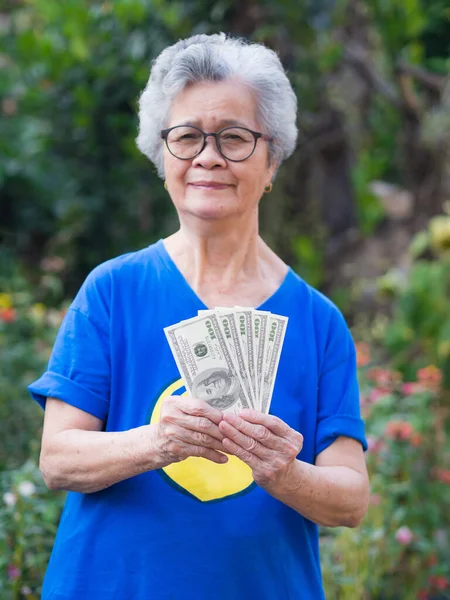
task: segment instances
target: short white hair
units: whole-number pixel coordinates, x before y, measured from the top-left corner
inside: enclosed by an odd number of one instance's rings
[[[223,81],[237,78],[250,87],[255,96],[257,105],[257,116],[262,128],[274,140],[269,143],[269,160],[279,163],[290,156],[295,148],[297,137],[296,117],[297,113],[297,98],[276,53],[260,43],[250,43],[238,38],[227,37],[224,33],[209,35],[201,34],[182,40],[163,50],[153,63],[149,80],[139,99],[139,130],[136,142],[139,150],[154,163],[160,176],[164,179],[163,144],[160,134],[161,130],[167,127],[170,108],[175,97],[189,84],[207,81]]]

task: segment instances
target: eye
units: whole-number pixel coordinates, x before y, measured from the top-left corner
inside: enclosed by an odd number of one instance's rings
[[[233,133],[227,133],[222,136],[222,139],[226,140],[237,141],[245,141],[242,137],[237,134]]]

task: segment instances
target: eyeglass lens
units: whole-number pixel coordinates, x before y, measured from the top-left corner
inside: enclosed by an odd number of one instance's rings
[[[218,141],[219,149],[225,158],[237,161],[246,159],[251,155],[256,145],[256,141],[252,133],[240,127],[226,129],[219,134]],[[179,126],[171,130],[167,137],[167,143],[169,151],[176,157],[183,159],[187,159],[195,157],[202,149],[204,137],[202,133],[195,128],[188,126]]]

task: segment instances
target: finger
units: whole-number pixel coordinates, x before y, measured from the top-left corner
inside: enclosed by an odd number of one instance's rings
[[[186,445],[190,456],[201,457],[209,460],[218,464],[224,464],[228,462],[228,457],[224,454],[212,449],[201,446],[193,445]]]
[[[208,419],[217,425],[220,423],[223,417],[223,413],[219,410],[211,406],[206,402],[200,399],[190,396],[186,397],[178,397],[181,399],[175,402],[182,412],[189,415],[199,417],[203,417]]]
[[[223,445],[227,453],[237,456],[241,460],[245,463],[253,470],[261,469],[263,463],[258,457],[241,447],[232,440],[226,437],[223,441]]]
[[[222,443],[225,446],[224,442],[227,438],[237,445],[242,449],[248,453],[263,460],[268,460],[273,451],[263,446],[255,439],[244,434],[227,422],[223,421],[220,427],[225,437]]]
[[[171,421],[180,427],[195,432],[208,435],[220,441],[223,439],[223,435],[220,431],[218,426],[206,417],[195,417],[183,413],[169,417]]]
[[[251,423],[263,425],[269,429],[275,434],[281,437],[286,437],[295,443],[303,443],[303,436],[298,432],[287,425],[284,421],[273,415],[269,415],[250,409],[244,409],[239,412],[239,416],[243,419]]]
[[[289,441],[275,434],[263,425],[250,423],[239,416],[234,414],[227,414],[224,418],[223,423],[228,423],[245,435],[258,441],[262,445],[273,450],[283,451],[288,444],[289,446]],[[218,428],[224,432],[223,426]]]
[[[193,431],[183,428],[179,428],[175,436],[180,440],[191,445],[200,446],[207,448],[215,449],[223,452],[224,450],[222,442],[207,434],[201,433],[197,431]],[[222,440],[224,436],[221,434]]]

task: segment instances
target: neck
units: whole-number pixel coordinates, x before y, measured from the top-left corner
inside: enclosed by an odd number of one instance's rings
[[[241,280],[249,274],[253,274],[259,272],[261,254],[266,244],[259,238],[257,214],[251,221],[241,217],[230,222],[219,221],[215,222],[197,221],[194,225],[181,219],[180,230],[165,240],[167,248],[175,259],[188,280],[196,290],[200,290],[205,286],[219,285],[222,290],[231,290]]]

